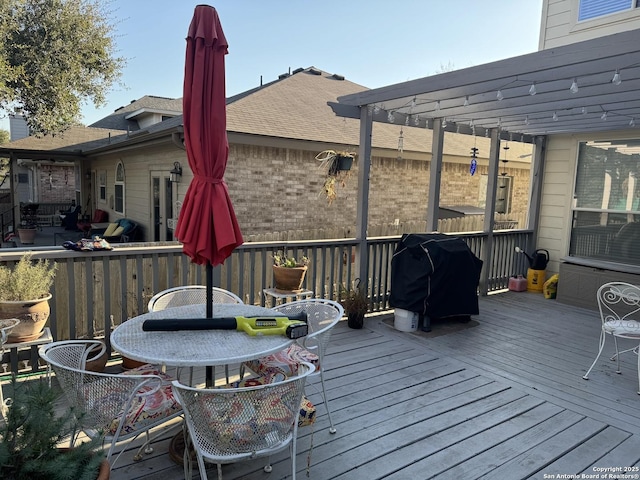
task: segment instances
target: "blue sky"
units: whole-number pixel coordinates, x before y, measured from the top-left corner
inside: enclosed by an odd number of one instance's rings
[[[314,66],[328,72],[343,75],[349,80],[369,88],[374,88],[432,75],[450,64],[459,69],[536,51],[538,47],[542,0],[264,0],[224,0],[211,4],[217,9],[229,44],[226,66],[227,96],[259,86],[261,75],[265,84],[291,69]],[[119,107],[147,94],[175,98],[182,96],[185,38],[195,6],[204,2],[188,0],[111,0],[118,53],[129,61],[119,84],[107,95],[107,105],[100,109],[88,104],[83,110],[83,123],[89,124],[109,114]],[[8,129],[8,123],[0,119],[0,128]]]

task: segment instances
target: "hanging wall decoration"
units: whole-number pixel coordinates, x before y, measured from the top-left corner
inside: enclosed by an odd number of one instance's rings
[[[479,149],[474,146],[471,150],[470,176],[471,175],[472,177],[475,173],[477,168],[477,156]]]

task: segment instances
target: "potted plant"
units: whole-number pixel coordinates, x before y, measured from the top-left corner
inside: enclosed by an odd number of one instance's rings
[[[325,179],[323,183],[323,193],[327,198],[330,205],[337,196],[337,187],[340,185],[344,187],[349,176],[352,165],[355,155],[355,153],[343,151],[326,150],[316,155],[316,159],[321,162],[320,168],[326,172]]]
[[[26,224],[17,228],[19,240],[20,240],[21,244],[33,244],[35,240],[36,232],[37,234],[37,229],[36,225],[32,224]]]
[[[13,400],[9,406],[4,424],[0,426],[0,478],[19,480],[41,480],[70,479],[107,480],[111,474],[109,464],[100,451],[103,439],[98,436],[73,448],[59,448],[58,445],[63,441],[68,444],[68,440],[80,430],[80,420],[76,418],[72,409],[67,409],[62,416],[55,415],[58,393],[50,387],[45,379],[39,379],[18,384],[14,378],[11,384]]]
[[[286,257],[284,254],[278,253],[273,255],[274,264],[273,265],[273,272],[276,291],[283,293],[298,293],[302,291],[302,284],[308,268],[309,259],[303,255],[299,260],[292,257]]]
[[[52,297],[50,290],[54,280],[56,264],[48,260],[40,259],[36,261],[32,259],[32,253],[28,252],[11,268],[5,265],[0,265],[0,318],[17,318],[21,322],[10,332],[8,340],[11,343],[30,341],[39,337],[50,315],[49,301]]]
[[[348,325],[350,328],[359,329],[363,328],[365,314],[367,313],[369,305],[365,289],[360,287],[360,281],[356,280],[351,288],[341,287],[340,302],[343,306],[347,315],[348,321]]]

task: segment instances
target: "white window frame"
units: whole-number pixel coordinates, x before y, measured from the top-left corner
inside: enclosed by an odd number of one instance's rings
[[[100,203],[106,203],[107,197],[106,190],[107,192],[107,173],[104,169],[98,172],[98,181],[97,179],[98,187],[98,199]]]
[[[114,186],[114,211],[123,215],[125,214],[126,197],[125,178],[126,180],[124,165],[120,160],[116,165],[115,177]],[[121,209],[119,209],[117,194],[121,188],[122,194],[121,204]]]

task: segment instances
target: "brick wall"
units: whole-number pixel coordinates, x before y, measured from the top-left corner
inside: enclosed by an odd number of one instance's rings
[[[330,204],[321,192],[326,173],[319,169],[320,162],[315,159],[316,152],[281,148],[231,144],[228,165],[225,176],[234,208],[244,234],[249,235],[285,231],[323,229],[355,225],[358,164],[357,158],[344,186],[338,186],[336,199]],[[393,223],[396,219],[402,224],[425,220],[429,183],[429,161],[373,157],[370,179],[369,225]],[[469,173],[469,163],[444,162],[442,173],[441,204],[465,204],[477,206],[481,175],[486,173],[486,167],[480,166],[473,178]],[[529,169],[507,168],[506,172],[514,177],[512,210],[514,214],[528,210]],[[345,235],[353,235],[353,231],[346,230]]]
[[[74,166],[44,165],[36,171],[38,176],[39,200],[40,203],[64,203],[69,204],[75,197],[75,187]]]

